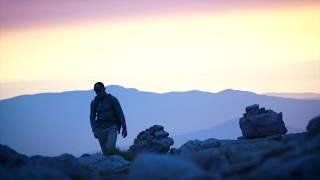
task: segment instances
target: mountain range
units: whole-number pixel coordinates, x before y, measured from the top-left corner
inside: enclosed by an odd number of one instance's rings
[[[107,92],[112,94],[118,98],[122,107],[126,118],[128,129],[128,137],[124,139],[119,135],[117,145],[120,147],[127,147],[133,143],[133,140],[139,132],[155,124],[159,124],[165,127],[165,129],[176,142],[175,144],[181,144],[184,140],[183,136],[193,139],[207,137],[202,135],[208,131],[207,136],[224,139],[229,138],[236,138],[239,134],[240,129],[233,127],[239,123],[227,126],[232,121],[238,121],[244,112],[246,106],[253,104],[258,104],[263,107],[279,112],[283,112],[283,118],[289,130],[294,129],[299,131],[304,129],[310,119],[315,116],[320,114],[320,100],[316,100],[294,99],[262,95],[251,92],[228,89],[220,92],[214,93],[196,90],[181,92],[156,93],[150,92],[140,91],[134,88],[127,88],[116,85],[111,85],[106,87]],[[89,120],[90,101],[95,97],[94,90],[84,90],[80,91],[70,91],[58,93],[44,93],[18,96],[0,101],[0,144],[6,144],[20,152],[29,155],[37,154],[51,156],[59,155],[64,152],[69,152],[75,155],[79,155],[85,153],[95,152],[99,150],[99,146],[91,131]]]

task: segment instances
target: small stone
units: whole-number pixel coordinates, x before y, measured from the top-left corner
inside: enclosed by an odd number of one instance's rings
[[[82,154],[81,157],[87,157],[91,155],[86,153],[84,154]]]
[[[257,104],[253,104],[255,105],[247,106],[245,110],[246,112],[247,113],[254,110],[258,110],[259,109],[259,105]]]
[[[164,138],[169,136],[169,133],[166,132],[162,130],[160,131],[156,131],[154,134],[155,137],[160,138]]]
[[[160,125],[154,125],[148,129],[151,131],[160,131],[164,129],[164,127]]]

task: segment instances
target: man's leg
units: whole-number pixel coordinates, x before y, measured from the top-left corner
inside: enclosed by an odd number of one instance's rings
[[[114,126],[112,126],[112,127],[104,129],[101,129],[99,132],[99,137],[98,139],[100,144],[101,150],[104,155],[109,155],[113,153],[115,149],[116,145],[117,133],[116,127]]]
[[[105,155],[109,154],[108,153],[107,148],[106,150],[106,146],[107,140],[106,135],[102,136],[101,136],[98,138],[102,153]]]
[[[114,151],[116,147],[117,133],[117,129],[115,127],[111,127],[108,132],[106,139],[106,143],[105,145],[107,153],[108,154],[112,154]]]

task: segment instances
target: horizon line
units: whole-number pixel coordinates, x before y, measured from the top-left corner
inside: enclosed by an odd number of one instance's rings
[[[224,89],[216,92],[203,90],[198,89],[182,90],[172,90],[163,92],[159,92],[144,90],[132,87],[127,87],[122,85],[116,84],[108,84],[110,85],[105,85],[107,91],[108,86],[109,88],[113,86],[118,87],[125,89],[133,89],[140,92],[148,93],[152,93],[162,95],[160,94],[179,93],[186,93],[196,91],[206,93],[216,94],[221,93],[225,91],[238,91],[242,92],[251,93],[259,95],[276,97],[281,98],[295,99],[304,100],[316,100],[318,99],[306,98],[296,98],[292,97],[274,96],[269,94],[312,94],[319,95],[320,97],[320,92],[273,92],[275,91],[270,92],[258,93],[253,91],[237,89],[229,88]],[[75,89],[71,90],[53,91],[40,92],[21,94],[5,98],[0,98],[0,101],[11,99],[22,96],[29,96],[45,94],[58,94],[74,92],[78,92],[93,91],[93,89]]]

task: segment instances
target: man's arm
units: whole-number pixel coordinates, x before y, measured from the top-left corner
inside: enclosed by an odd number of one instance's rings
[[[126,127],[126,123],[124,115],[120,104],[117,98],[113,96],[112,95],[112,99],[113,103],[116,116],[120,122],[123,130],[124,130],[128,129]]]
[[[90,108],[90,122],[92,130],[93,132],[96,128],[95,123],[96,113],[94,107],[94,101],[91,101]]]

